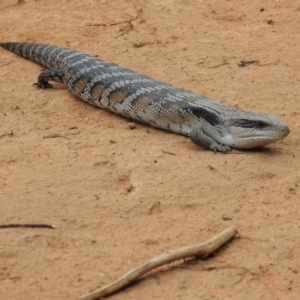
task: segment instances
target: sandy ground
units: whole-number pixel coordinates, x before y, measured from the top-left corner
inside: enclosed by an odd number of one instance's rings
[[[132,0],[96,1],[26,0],[23,5],[14,0],[0,0],[0,41],[24,41],[50,43],[81,50],[155,78],[208,96],[221,102],[249,110],[273,113],[290,125],[291,133],[285,140],[256,151],[235,151],[225,154],[203,150],[184,137],[162,131],[138,123],[133,131],[128,126],[131,121],[76,100],[62,85],[56,84],[53,90],[37,90],[33,85],[42,67],[0,48],[0,185],[0,223],[46,223],[56,225],[56,230],[26,228],[0,229],[0,299],[74,299],[91,290],[109,283],[137,265],[166,250],[203,241],[232,225],[236,225],[240,236],[210,259],[172,264],[152,272],[133,285],[109,298],[114,300],[125,299],[299,299],[300,287],[299,209],[300,163],[299,132],[300,60],[299,56],[300,2],[284,0],[273,1],[241,0],[224,1],[188,0]],[[255,60],[260,62],[242,68],[237,65],[242,60]]]

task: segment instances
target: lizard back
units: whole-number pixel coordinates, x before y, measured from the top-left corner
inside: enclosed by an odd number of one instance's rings
[[[103,108],[122,115],[154,126],[185,135],[188,135],[192,128],[199,122],[199,118],[204,118],[212,125],[216,125],[220,124],[220,108],[222,105],[204,96],[184,90],[156,80],[112,63],[106,62],[91,55],[70,49],[62,47],[44,44],[26,43],[18,43],[11,42],[7,43],[2,43],[1,46],[21,56],[29,59],[39,64],[48,69],[61,70],[64,74],[63,81],[69,90],[76,96],[90,104]]]

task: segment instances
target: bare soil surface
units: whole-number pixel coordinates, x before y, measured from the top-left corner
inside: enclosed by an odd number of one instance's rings
[[[47,43],[65,46],[92,54],[168,83],[203,94],[220,102],[245,109],[276,114],[290,126],[291,133],[285,140],[259,150],[247,151],[234,150],[226,154],[211,152],[198,147],[187,138],[155,129],[139,123],[131,130],[131,121],[75,99],[63,85],[55,84],[54,90],[37,90],[33,85],[42,67],[0,48],[0,208],[1,224],[18,223],[44,223],[56,225],[56,229],[22,228],[0,229],[0,299],[16,300],[27,299],[75,299],[95,288],[108,284],[129,270],[166,250],[204,241],[232,225],[236,225],[240,236],[207,260],[179,261],[149,273],[136,283],[114,295],[109,299],[299,299],[300,289],[300,206],[299,202],[300,184],[300,124],[299,120],[300,68],[299,48],[300,42],[300,2],[285,0],[272,1],[242,0],[223,1],[189,0],[140,0],[88,1],[0,0],[0,41],[22,41]],[[259,61],[239,68],[239,61]]]

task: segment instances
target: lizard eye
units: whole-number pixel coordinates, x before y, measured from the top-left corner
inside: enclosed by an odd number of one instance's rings
[[[235,119],[230,121],[230,125],[232,126],[244,128],[256,128],[260,129],[264,128],[268,126],[268,124],[263,121],[257,120],[259,121],[255,121],[244,119]]]
[[[260,129],[263,128],[267,127],[268,125],[268,124],[262,121],[256,121],[255,123],[256,127]]]

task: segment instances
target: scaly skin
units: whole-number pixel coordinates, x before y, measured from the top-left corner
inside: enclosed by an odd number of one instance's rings
[[[232,107],[220,104],[204,96],[169,85],[111,63],[106,62],[88,54],[62,47],[43,44],[9,42],[0,44],[4,48],[44,66],[47,70],[39,75],[37,86],[43,88],[51,88],[50,80],[64,83],[71,93],[82,100],[92,105],[112,111],[126,117],[143,122],[162,129],[190,137],[193,142],[202,147],[216,151],[224,152],[234,148],[245,149],[259,147],[282,139],[289,134],[289,129],[286,124],[273,115],[245,111]]]

